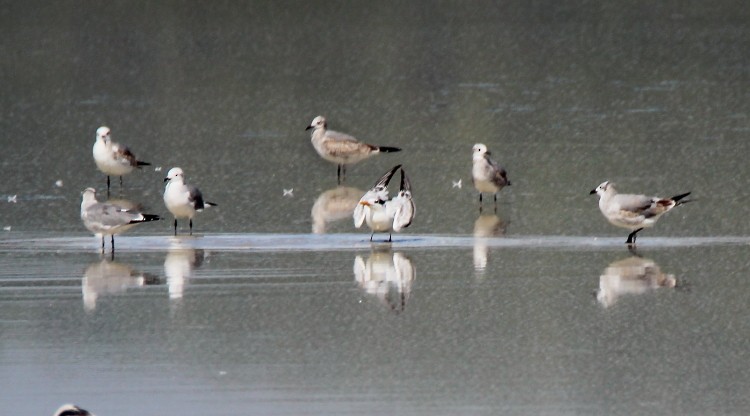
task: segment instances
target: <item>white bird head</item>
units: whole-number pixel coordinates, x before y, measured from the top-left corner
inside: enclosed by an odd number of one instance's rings
[[[164,182],[166,182],[174,180],[178,178],[179,178],[180,181],[184,181],[184,173],[182,169],[178,167],[174,167],[169,170],[167,176],[164,180]]]
[[[472,151],[473,149],[473,158],[476,159],[480,159],[485,157],[485,155],[489,155],[491,154],[486,145],[482,144],[483,143],[478,143],[473,146]]]
[[[110,139],[110,128],[109,128],[105,126],[102,126],[97,129],[96,134],[96,139],[99,140],[99,139],[106,140]]]
[[[70,404],[65,404],[58,409],[54,414],[54,416],[95,416],[87,410],[81,408],[78,406]]]
[[[321,116],[318,116],[313,119],[311,123],[306,129],[306,130],[313,129],[317,130],[323,128],[325,128],[327,123],[325,117]]]
[[[590,192],[591,195],[596,194],[600,196],[601,197],[602,196],[609,191],[614,191],[614,184],[609,181],[602,182],[599,186],[592,190]]]

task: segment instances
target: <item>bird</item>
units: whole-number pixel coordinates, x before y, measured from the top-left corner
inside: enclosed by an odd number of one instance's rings
[[[66,404],[57,409],[53,416],[95,416],[90,412],[75,405],[71,404]]]
[[[174,234],[177,235],[177,218],[189,218],[190,235],[192,235],[193,222],[192,220],[197,212],[202,212],[204,208],[217,205],[216,203],[204,201],[201,191],[194,186],[185,183],[183,170],[177,166],[168,171],[167,177],[163,180],[166,184],[163,199],[166,207],[174,215]]]
[[[378,146],[361,142],[354,137],[350,135],[327,129],[327,122],[325,117],[321,116],[316,116],[305,130],[312,130],[311,137],[311,141],[316,151],[322,158],[331,162],[337,164],[337,177],[339,185],[346,176],[346,166],[354,164],[381,152],[397,152],[402,150],[396,147],[382,146]]]
[[[137,210],[110,203],[97,201],[96,196],[96,190],[93,188],[86,188],[82,193],[81,214],[81,218],[85,227],[93,233],[102,235],[102,252],[104,252],[105,246],[104,235],[111,235],[111,243],[112,253],[114,256],[114,235],[124,232],[138,224],[145,222],[155,221],[161,219],[158,215],[148,214],[142,214]]]
[[[137,160],[135,156],[128,147],[122,144],[112,141],[110,127],[102,126],[96,130],[96,139],[93,148],[93,156],[98,169],[107,175],[107,187],[108,193],[110,188],[110,176],[120,176],[120,184],[122,187],[122,176],[131,173],[135,168],[150,165],[150,163]]]
[[[616,190],[613,183],[605,181],[589,193],[599,195],[599,208],[606,219],[613,225],[631,230],[626,242],[627,246],[635,246],[637,233],[647,227],[652,227],[661,216],[675,207],[691,201],[683,199],[691,194],[689,192],[677,195],[670,198],[650,197],[645,195],[627,194],[619,194]]]
[[[372,231],[370,238],[371,242],[375,232],[389,232],[388,242],[392,241],[392,231],[399,232],[410,225],[415,215],[415,207],[412,199],[411,184],[401,165],[397,165],[382,176],[371,189],[363,195],[354,211],[353,216],[355,227],[360,228],[365,221]],[[396,197],[389,199],[387,186],[395,172],[401,168],[401,177],[400,190]]]
[[[475,188],[479,193],[480,208],[481,210],[482,196],[483,193],[492,193],[495,204],[497,201],[497,193],[506,186],[510,186],[511,182],[508,178],[506,170],[490,158],[491,153],[485,144],[478,143],[473,146],[472,182]]]

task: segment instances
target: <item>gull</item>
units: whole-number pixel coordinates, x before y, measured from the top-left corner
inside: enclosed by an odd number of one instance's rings
[[[325,117],[321,116],[316,116],[306,130],[313,129],[311,136],[311,141],[315,149],[322,158],[331,162],[336,163],[338,167],[337,172],[338,183],[341,183],[342,178],[346,176],[346,166],[357,163],[375,154],[382,152],[399,152],[401,148],[383,146],[379,146],[368,144],[358,141],[355,137],[342,133],[327,129],[327,123]]]
[[[315,201],[311,210],[312,226],[312,233],[321,234],[326,232],[326,227],[330,223],[352,217],[353,211],[357,207],[363,191],[359,189],[351,187],[345,187],[340,185],[335,188],[322,192]]]
[[[124,232],[138,224],[151,221],[160,220],[159,215],[143,214],[138,211],[107,202],[98,202],[96,198],[96,191],[92,188],[87,188],[82,192],[81,214],[81,218],[85,227],[90,231],[96,234],[101,234],[102,238],[102,252],[104,252],[105,245],[104,236],[111,235],[111,241],[112,253],[114,256],[114,235]]]
[[[689,192],[669,198],[651,197],[645,195],[627,194],[619,194],[614,187],[613,183],[605,181],[589,193],[599,195],[599,207],[601,212],[610,223],[616,226],[632,230],[627,239],[626,243],[630,246],[635,246],[637,233],[647,227],[652,227],[662,215],[677,206],[690,201],[682,199],[691,194]]]
[[[353,216],[355,227],[360,228],[365,221],[372,231],[370,238],[371,242],[375,232],[389,232],[388,242],[392,241],[391,231],[399,232],[410,225],[414,217],[415,209],[412,198],[410,181],[401,166],[397,165],[381,177],[372,189],[364,194],[354,211]],[[387,186],[395,172],[401,168],[401,181],[399,194],[390,200]]]
[[[90,412],[75,405],[71,404],[65,404],[56,411],[53,416],[95,416]]]
[[[163,196],[164,202],[167,208],[174,216],[174,234],[177,235],[177,218],[189,218],[190,235],[192,235],[192,230],[193,224],[192,219],[197,212],[202,212],[203,209],[212,206],[218,206],[212,202],[204,201],[201,192],[195,186],[189,185],[184,182],[184,173],[182,169],[178,167],[171,168],[163,182],[167,182]]]
[[[146,285],[160,283],[159,278],[153,275],[140,272],[125,264],[104,259],[99,262],[93,263],[86,268],[82,281],[82,292],[84,307],[88,311],[95,310],[98,298],[103,295],[108,294],[115,294],[125,292],[132,288],[142,287]]]
[[[486,145],[477,142],[473,147],[472,183],[479,192],[480,209],[482,200],[482,193],[492,193],[495,204],[497,201],[497,194],[503,187],[512,185],[505,170],[489,157],[491,154]]]
[[[596,292],[597,299],[603,306],[608,307],[613,305],[621,295],[630,294],[641,294],[660,287],[675,288],[677,284],[677,280],[674,275],[662,272],[659,266],[652,260],[635,256],[611,263],[600,276],[599,288]]]
[[[149,163],[137,160],[135,156],[127,146],[112,141],[110,128],[103,126],[97,129],[96,134],[96,139],[93,148],[93,156],[98,169],[107,175],[107,189],[109,192],[110,186],[110,176],[120,176],[120,184],[122,187],[122,176],[130,173],[135,168],[140,168],[141,166],[150,165]]]

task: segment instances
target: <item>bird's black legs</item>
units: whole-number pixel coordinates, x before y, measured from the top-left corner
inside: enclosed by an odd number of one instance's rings
[[[639,231],[643,230],[643,227],[641,227],[630,233],[627,239],[626,244],[630,245],[631,246],[635,246],[636,240],[636,235]]]
[[[192,219],[189,219],[189,224],[190,234],[192,237],[192,230],[193,226]]]
[[[103,233],[102,235],[102,240],[101,251],[103,255],[105,251],[105,239]]]
[[[121,176],[119,178],[120,186],[122,189],[123,183],[123,177]]]
[[[346,165],[344,164],[339,164],[337,170],[337,178],[339,186],[345,179],[346,175]]]
[[[387,242],[392,242],[392,233],[389,232],[389,240],[388,238]]]
[[[174,234],[176,237],[177,233],[177,220],[175,217],[174,222]]]
[[[370,242],[372,242],[374,234],[374,230],[371,234],[370,238]]]
[[[111,176],[107,175],[107,195],[108,199],[110,195],[110,177]]]

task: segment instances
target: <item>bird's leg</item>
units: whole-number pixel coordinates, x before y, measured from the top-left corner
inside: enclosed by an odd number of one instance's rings
[[[105,252],[105,241],[104,234],[102,234],[102,240],[101,251],[103,255]]]
[[[626,242],[629,246],[635,246],[636,242],[636,235],[639,231],[643,230],[643,227],[637,229],[631,233],[629,235]]]
[[[341,185],[341,171],[342,165],[340,164],[338,165],[337,166],[337,184]]]
[[[374,230],[371,234],[370,238],[370,242],[372,242],[374,234]]]
[[[482,203],[482,194],[480,191],[479,196],[479,200],[481,206]]]
[[[123,183],[123,177],[121,176],[119,178],[120,186],[122,189]]]
[[[107,175],[107,196],[109,199],[110,191],[110,177],[111,176]]]
[[[174,235],[177,236],[177,220],[175,217],[174,222]]]
[[[112,257],[114,257],[115,246],[114,241],[114,234],[112,234],[111,237],[111,245]]]
[[[389,232],[389,240],[388,238],[387,242],[392,242],[392,234],[393,233]]]
[[[192,218],[189,219],[189,224],[190,234],[192,237],[192,226],[193,228]]]

